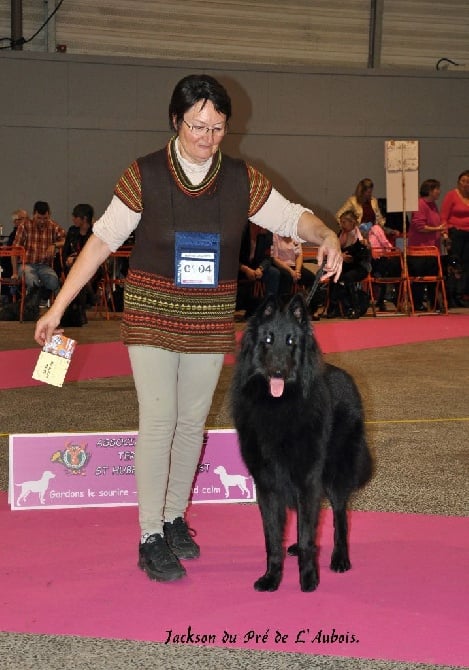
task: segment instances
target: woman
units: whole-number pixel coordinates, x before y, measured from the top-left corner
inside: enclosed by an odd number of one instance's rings
[[[341,208],[337,211],[336,216],[337,221],[340,225],[340,217],[347,211],[353,211],[359,224],[366,223],[377,224],[383,227],[386,222],[380,210],[377,199],[373,195],[374,184],[370,178],[363,178],[357,185],[354,195],[350,196]]]
[[[255,281],[262,280],[266,295],[278,295],[280,272],[273,266],[271,257],[272,233],[255,224],[248,221],[244,228],[242,235],[239,258],[238,286],[237,293],[236,310],[245,310],[244,319],[248,319],[257,308],[261,299],[255,295]]]
[[[462,276],[459,284],[461,287],[461,292],[455,296],[455,304],[461,306],[466,306],[467,304],[463,299],[463,295],[469,295],[469,170],[465,170],[458,176],[457,187],[448,192],[444,197],[441,208],[441,223],[448,232],[450,243],[450,250],[451,258],[455,260],[461,269]]]
[[[271,253],[273,262],[280,272],[280,280],[279,295],[286,297],[291,296],[293,285],[298,284],[309,287],[313,286],[315,279],[315,275],[303,265],[303,253],[302,246],[300,242],[290,237],[282,237],[274,233]]]
[[[366,223],[368,224],[361,224],[359,228],[372,251],[371,262],[371,272],[373,277],[395,277],[401,274],[400,262],[399,259],[386,257],[386,255],[378,255],[383,251],[390,251],[394,249],[393,245],[389,241],[380,225]],[[386,311],[386,305],[385,300],[387,287],[384,283],[379,285],[379,289],[376,302],[376,306],[379,311]]]
[[[220,148],[231,114],[231,101],[224,87],[215,79],[205,74],[186,76],[175,86],[169,106],[169,123],[175,134],[164,148],[133,162],[118,181],[112,201],[103,216],[94,224],[93,233],[77,259],[51,309],[36,323],[35,340],[42,345],[49,340],[57,328],[64,309],[112,251],[118,248],[138,226],[126,281],[122,334],[128,348],[139,406],[139,431],[135,460],[141,532],[138,565],[152,580],[174,581],[187,574],[179,559],[196,558],[201,550],[192,538],[184,517],[202,445],[205,423],[225,356],[234,346],[234,314],[241,234],[247,219],[270,230],[319,244],[318,262],[327,257],[325,277],[338,278],[342,262],[336,236],[312,212],[283,198],[263,175],[243,161],[222,154]]]
[[[359,228],[356,213],[352,210],[347,210],[340,217],[340,230],[338,236],[342,252],[343,266],[338,283],[330,286],[330,301],[327,318],[334,318],[340,315],[339,307],[341,303],[348,319],[359,319],[362,308],[359,302],[359,295],[357,289],[357,284],[366,278],[371,268],[370,261],[370,254],[367,244]]]
[[[419,193],[418,210],[412,213],[411,221],[408,233],[408,246],[435,246],[440,250],[441,242],[441,236],[446,237],[446,226],[440,222],[440,215],[436,202],[440,195],[441,190],[439,181],[434,179],[428,179],[421,183]]]
[[[446,238],[446,226],[440,222],[440,216],[436,202],[440,195],[440,181],[433,179],[428,179],[421,183],[419,193],[418,210],[413,212],[408,234],[408,246],[435,246],[440,250],[442,236]],[[408,260],[409,268],[409,275],[414,276],[437,275],[437,270],[435,258],[415,257]],[[416,311],[426,311],[427,309],[424,303],[424,293],[425,287],[423,283],[413,283],[411,288]],[[429,304],[434,304],[435,284],[427,284]]]

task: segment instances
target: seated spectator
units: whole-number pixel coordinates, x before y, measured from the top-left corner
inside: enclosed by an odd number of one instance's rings
[[[329,282],[329,306],[327,318],[334,318],[341,315],[340,305],[348,319],[355,319],[365,312],[361,303],[358,283],[367,277],[371,267],[370,262],[370,252],[358,225],[358,218],[353,210],[346,210],[340,217],[340,227],[339,238],[341,246],[343,259],[343,266],[341,274],[337,283]]]
[[[19,209],[12,213],[12,222],[13,228],[8,237],[6,244],[8,247],[13,245],[17,230],[19,224],[30,219],[27,211],[23,209]]]
[[[389,258],[385,256],[380,256],[375,253],[371,258],[371,273],[373,277],[398,277],[401,273],[401,266],[398,258]],[[392,250],[395,248],[388,239],[381,226],[377,224],[361,224],[359,228],[368,244],[371,249],[380,250]],[[385,297],[386,297],[387,286],[383,283],[379,288],[376,305],[379,311],[386,311]],[[396,291],[394,286],[394,294]],[[398,296],[395,296],[396,301]]]
[[[253,312],[259,301],[253,297],[252,286],[239,281],[246,278],[251,282],[262,279],[266,294],[278,295],[280,276],[279,270],[272,264],[271,253],[273,238],[272,233],[249,221],[244,228],[241,242],[239,259],[238,290],[236,306],[236,310],[245,310],[247,319]]]
[[[27,211],[20,209],[12,213],[12,222],[13,228],[5,242],[5,246],[12,246],[16,235],[18,225],[23,221],[28,220],[29,218]],[[8,256],[0,259],[1,270],[3,278],[11,278],[13,274],[13,268],[11,259]],[[10,301],[17,291],[17,286],[2,286],[2,295],[6,296],[2,300]]]
[[[408,246],[434,246],[441,250],[441,239],[447,237],[446,226],[441,223],[439,211],[436,202],[440,195],[440,181],[433,179],[428,179],[421,183],[419,194],[418,211],[413,211],[408,236]],[[408,259],[409,275],[416,276],[437,275],[437,264],[435,258],[420,257]],[[411,287],[415,309],[419,311],[426,311],[425,300],[425,285],[421,283],[412,283]],[[436,285],[432,283],[426,284],[428,304],[434,304]]]
[[[377,224],[383,227],[385,222],[379,207],[377,199],[373,195],[373,191],[374,185],[372,180],[368,178],[363,178],[357,185],[354,194],[348,198],[336,214],[337,221],[340,225],[341,216],[348,211],[352,211],[357,219],[358,224],[367,223]]]
[[[77,204],[72,211],[72,218],[73,224],[68,230],[62,252],[62,259],[65,275],[67,275],[92,232],[92,228],[94,213],[93,207],[88,204]],[[68,313],[64,314],[62,321],[63,326],[71,325],[76,326],[80,326],[87,323],[86,309],[87,304],[92,305],[96,304],[96,296],[94,282],[94,278],[86,283],[68,309]]]
[[[34,291],[38,293],[41,288],[45,289],[49,295],[56,292],[59,287],[59,279],[53,268],[54,259],[58,248],[63,247],[65,240],[65,230],[51,219],[49,203],[42,201],[37,201],[34,206],[32,219],[22,220],[18,225],[13,244],[23,246],[26,251],[26,262],[24,267],[18,265],[16,257],[12,262],[13,270],[12,277],[18,277],[24,273],[26,285],[28,292]]]
[[[62,252],[64,268],[67,274],[84,245],[92,233],[92,227],[94,212],[93,207],[88,204],[77,204],[72,211],[72,218],[73,224],[68,230]]]
[[[273,241],[271,255],[273,264],[277,267],[280,273],[279,296],[282,302],[286,303],[291,296],[293,291],[293,286],[297,284],[309,288],[314,284],[315,278],[315,274],[303,266],[303,252],[301,243],[293,240],[291,237],[282,237],[277,234],[273,234]],[[310,306],[311,311],[314,313],[319,305],[317,301],[318,293]]]
[[[348,198],[336,214],[336,219],[340,226],[340,217],[344,212],[352,210],[356,217],[359,225],[365,223],[378,224],[385,232],[389,236],[393,238],[400,233],[398,230],[386,227],[386,221],[380,209],[377,198],[373,196],[374,185],[372,180],[368,178],[363,178],[357,185],[354,194]]]

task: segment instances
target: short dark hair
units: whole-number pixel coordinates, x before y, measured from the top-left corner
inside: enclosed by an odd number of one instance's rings
[[[82,203],[75,205],[72,211],[72,216],[75,217],[85,219],[92,225],[94,215],[94,211],[93,207],[89,204],[85,203]]]
[[[44,201],[38,201],[34,204],[33,209],[33,213],[37,213],[43,216],[47,214],[50,214],[50,208],[48,202]]]
[[[458,182],[460,181],[462,177],[469,176],[469,170],[465,170],[459,174],[458,178]]]
[[[174,130],[179,127],[183,120],[184,114],[199,101],[204,100],[204,106],[207,101],[211,101],[216,111],[225,115],[227,122],[231,116],[231,99],[223,85],[218,82],[215,78],[205,74],[187,75],[177,83],[173,91],[169,106],[169,118],[170,128]]]
[[[435,179],[426,179],[420,186],[419,193],[420,197],[425,197],[429,195],[435,188],[440,188],[440,182]]]

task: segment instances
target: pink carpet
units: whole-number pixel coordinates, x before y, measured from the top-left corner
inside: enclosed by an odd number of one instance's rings
[[[452,315],[444,316],[398,317],[369,318],[352,321],[322,321],[314,325],[316,335],[324,353],[330,353],[363,349],[469,336],[469,315]],[[110,377],[130,374],[130,365],[126,347],[120,342],[115,342],[80,345],[78,337],[78,345],[66,378],[67,382],[79,380]],[[39,347],[22,350],[6,351],[0,352],[0,389],[17,388],[42,384],[30,378],[39,354]],[[234,355],[226,355],[226,364],[234,364]]]
[[[151,583],[136,566],[137,512],[136,507],[10,512],[5,494],[0,494],[2,549],[0,556],[0,630],[10,632],[67,635],[162,642],[194,644],[265,650],[463,666],[469,658],[469,639],[467,635],[469,535],[469,518],[365,512],[352,512],[351,572],[336,575],[327,568],[332,539],[330,512],[324,512],[321,533],[321,582],[317,591],[306,595],[299,590],[296,559],[287,558],[284,579],[277,593],[256,593],[251,584],[264,570],[263,540],[257,505],[193,505],[190,518],[202,547],[201,559],[187,563],[188,577],[174,584]],[[189,628],[194,638],[185,642]]]
[[[115,342],[88,344],[79,345],[79,341],[66,376],[66,382],[89,379],[110,377],[131,374],[130,365],[127,349],[121,342]],[[37,347],[33,349],[16,350],[0,352],[0,389],[17,388],[43,385],[42,383],[31,378],[41,348]]]

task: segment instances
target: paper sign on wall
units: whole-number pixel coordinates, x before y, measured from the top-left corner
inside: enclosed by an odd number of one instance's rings
[[[385,144],[386,195],[386,207],[388,212],[410,212],[418,210],[419,184],[419,143],[415,140],[387,140]]]

